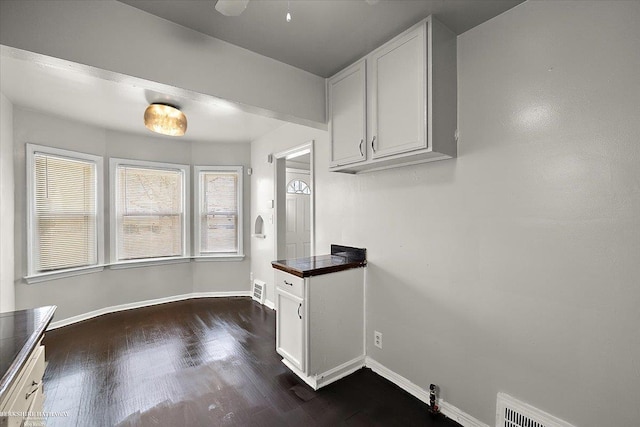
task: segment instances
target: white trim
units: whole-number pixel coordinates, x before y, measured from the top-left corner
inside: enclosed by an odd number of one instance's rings
[[[290,167],[286,167],[286,172],[289,173],[294,173],[304,175],[308,175],[310,174],[310,170],[303,169]]]
[[[489,425],[484,423],[483,422],[468,414],[451,404],[440,399],[439,398],[438,403],[441,413],[447,417],[455,421],[464,427],[489,427]]]
[[[215,262],[236,261],[240,261],[244,260],[245,256],[244,254],[219,254],[217,255],[210,255],[192,256],[191,259],[197,262],[207,262],[211,261]]]
[[[265,298],[265,300],[264,305],[268,308],[275,311],[276,310],[275,303]],[[266,286],[265,288],[265,293],[266,291]]]
[[[112,265],[127,263],[128,261],[118,261],[117,252],[118,245],[117,240],[118,235],[117,216],[117,203],[116,192],[118,187],[116,184],[117,177],[116,172],[118,166],[129,166],[160,170],[179,170],[182,174],[183,181],[182,184],[183,195],[182,200],[182,226],[183,236],[181,257],[189,257],[190,253],[190,237],[191,233],[190,222],[190,190],[191,186],[190,173],[190,165],[135,160],[118,158],[109,158],[110,207],[110,261]],[[140,262],[140,259],[131,262]],[[152,261],[154,259],[146,259]]]
[[[365,366],[371,369],[376,373],[390,381],[407,392],[425,403],[429,404],[429,391],[424,389],[397,373],[371,358],[368,355],[365,359]],[[439,398],[438,403],[442,414],[452,419],[460,424],[464,427],[489,427],[488,425],[480,421],[451,404]]]
[[[277,153],[273,155],[274,191],[274,237],[274,253],[277,259],[281,259],[278,247],[279,234],[278,229],[278,217],[279,211],[285,212],[284,205],[278,209],[278,195],[281,193],[286,194],[287,181],[284,188],[279,188],[278,176],[279,170],[279,160],[294,158],[308,153],[310,155],[309,186],[311,190],[310,199],[310,256],[315,254],[315,198],[315,170],[314,161],[315,141],[311,140],[303,144]],[[285,168],[285,182],[286,180],[286,163],[283,161],[281,167]],[[280,234],[283,234],[281,229]]]
[[[243,239],[244,221],[243,210],[244,188],[244,166],[194,166],[194,205],[193,214],[194,244],[193,253],[194,257],[210,257],[229,256],[244,257]],[[237,253],[230,254],[202,253],[200,246],[201,241],[200,236],[201,228],[199,215],[200,215],[202,199],[200,180],[200,174],[208,172],[231,172],[236,172],[238,177],[237,200],[238,211],[237,224],[237,245],[238,249]]]
[[[70,277],[87,274],[104,271],[104,265],[98,265],[96,266],[89,266],[70,269],[61,270],[50,272],[37,274],[29,276],[25,276],[24,278],[28,284],[33,284],[53,280]]]
[[[186,263],[190,262],[190,257],[167,257],[165,258],[147,258],[132,260],[122,261],[114,263],[108,265],[110,269],[116,270],[121,269],[143,267],[158,265],[169,264]]]
[[[47,274],[57,274],[60,278],[83,273],[70,274],[76,270],[96,268],[104,264],[104,170],[103,157],[96,155],[27,143],[26,147],[26,158],[27,216],[27,277],[33,278]],[[95,163],[95,180],[96,190],[95,194],[96,224],[96,264],[75,268],[59,270],[49,273],[38,273],[34,271],[36,265],[35,258],[35,215],[35,182],[34,159],[36,153],[54,156],[91,163]]]
[[[349,375],[365,366],[365,356],[360,356],[342,364],[321,374],[313,376],[308,376],[285,358],[282,359],[282,362],[308,385],[315,390],[317,390]]]
[[[51,330],[66,326],[106,314],[133,309],[189,299],[202,298],[235,297],[250,297],[251,291],[230,291],[228,292],[200,292],[166,297],[129,303],[113,306],[103,308],[64,319],[51,323],[46,330]]]

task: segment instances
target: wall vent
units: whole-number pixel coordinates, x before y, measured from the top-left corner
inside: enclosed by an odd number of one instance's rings
[[[497,400],[496,427],[574,427],[574,426],[545,412],[530,405],[520,401],[504,393],[498,393]]]
[[[252,295],[252,299],[260,303],[260,304],[264,304],[265,294],[265,282],[258,280],[254,280],[253,283]]]

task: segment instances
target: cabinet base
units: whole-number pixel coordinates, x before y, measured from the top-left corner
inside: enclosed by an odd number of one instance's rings
[[[364,367],[365,365],[365,356],[363,355],[354,359],[318,375],[308,376],[298,368],[294,366],[286,359],[282,359],[283,364],[286,366],[312,388],[316,390],[334,382]]]

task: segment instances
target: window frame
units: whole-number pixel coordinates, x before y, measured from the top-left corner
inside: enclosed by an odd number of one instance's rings
[[[27,274],[25,278],[28,284],[36,283],[48,280],[102,271],[104,266],[104,161],[102,156],[30,143],[26,143],[26,150],[27,220]],[[96,264],[78,267],[66,268],[40,273],[35,271],[37,238],[36,225],[36,203],[35,198],[36,194],[35,159],[36,154],[40,154],[72,160],[91,163],[95,164],[95,173],[96,245]]]
[[[190,258],[190,169],[190,165],[161,162],[116,158],[111,157],[109,161],[110,207],[110,268],[115,269],[160,264],[167,264],[179,262],[189,262]],[[157,170],[174,171],[180,171],[183,177],[182,188],[182,206],[183,210],[181,227],[183,236],[182,243],[182,254],[178,256],[166,257],[153,257],[128,260],[118,260],[118,236],[117,195],[117,187],[116,183],[117,175],[117,168],[120,166],[127,166]]]
[[[222,260],[226,261],[233,260],[240,260],[244,259],[244,248],[243,244],[244,236],[244,211],[243,207],[244,191],[244,166],[194,166],[194,211],[192,220],[194,229],[194,240],[193,257],[196,261],[203,260]],[[202,252],[201,247],[201,226],[200,217],[202,198],[202,190],[200,181],[200,174],[210,172],[231,172],[229,171],[238,173],[238,189],[237,193],[238,221],[237,252],[215,253],[210,253]]]

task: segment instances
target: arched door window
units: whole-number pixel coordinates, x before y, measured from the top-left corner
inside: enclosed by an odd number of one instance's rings
[[[290,181],[287,187],[287,193],[292,194],[301,194],[310,195],[311,192],[308,184],[303,181],[298,179],[293,179],[295,180]]]

